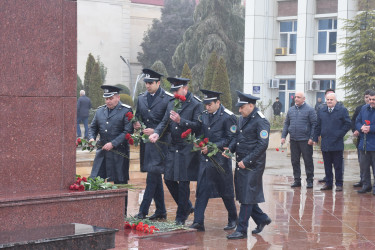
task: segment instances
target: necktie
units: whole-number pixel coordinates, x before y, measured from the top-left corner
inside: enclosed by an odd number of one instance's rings
[[[328,110],[330,114],[332,112],[332,108],[330,108]]]

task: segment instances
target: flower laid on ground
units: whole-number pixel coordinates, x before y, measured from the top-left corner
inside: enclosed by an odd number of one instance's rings
[[[323,164],[325,162],[321,161],[318,161],[319,164]]]
[[[103,190],[114,189],[118,189],[119,187],[120,186],[124,188],[132,188],[132,186],[127,184],[120,184],[115,185],[111,183],[107,182],[107,179],[104,179],[98,176],[99,177],[91,178],[81,177],[80,175],[76,175],[76,180],[74,184],[70,185],[69,189],[75,191],[88,191]]]
[[[279,151],[279,148],[276,148],[276,151]]]
[[[91,142],[85,139],[78,138],[76,142],[76,147],[80,146],[82,147],[82,151],[86,150],[90,151],[90,152],[94,150],[96,145],[96,141],[91,141]]]
[[[189,229],[189,228],[183,225],[176,225],[174,221],[152,221],[148,219],[145,219],[141,220],[137,218],[133,217],[126,217],[125,220],[124,229],[136,230],[138,232],[151,233],[149,234],[164,232],[168,232],[176,230],[181,230],[181,229],[185,230]]]
[[[174,101],[174,105],[173,109],[175,112],[179,112],[177,111],[180,110],[182,106],[182,103],[186,101],[186,97],[182,95],[175,94],[174,97],[175,97]]]

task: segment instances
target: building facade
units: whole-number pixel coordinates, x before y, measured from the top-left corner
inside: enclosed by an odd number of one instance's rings
[[[346,96],[339,79],[346,69],[339,64],[340,55],[344,48],[336,44],[345,41],[346,33],[343,29],[345,19],[349,19],[355,16],[358,8],[356,0],[247,0],[246,5],[245,49],[244,90],[261,98],[263,103],[274,102],[278,96],[283,105],[282,112],[286,112],[292,103],[292,98],[296,91],[302,91],[306,93],[306,102],[311,105],[315,105],[317,98],[321,97],[324,102],[324,93],[327,88],[335,89],[339,100],[343,100]],[[269,117],[272,113],[272,109],[266,109]]]

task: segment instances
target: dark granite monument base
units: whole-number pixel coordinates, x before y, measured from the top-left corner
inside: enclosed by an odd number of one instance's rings
[[[122,229],[124,225],[125,203],[125,198],[127,195],[127,189],[116,189],[114,190],[88,191],[80,192],[69,191],[33,193],[8,195],[9,196],[0,196],[0,216],[1,220],[0,227],[0,232],[9,231],[39,227],[44,227],[72,223],[78,223],[87,224],[109,228]]]
[[[105,228],[82,224],[73,223],[71,224],[67,224],[55,226],[26,229],[0,233],[0,249],[18,249],[23,250],[46,249],[52,250],[69,249],[75,249],[79,250],[86,249],[107,249],[115,247],[115,233],[119,230],[113,229]]]

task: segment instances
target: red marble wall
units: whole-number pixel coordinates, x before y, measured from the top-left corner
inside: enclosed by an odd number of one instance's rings
[[[77,14],[75,1],[61,0],[0,0],[0,7],[0,127],[1,131],[0,136],[0,195],[16,193],[66,189],[74,179],[75,173],[75,140],[76,94]]]

